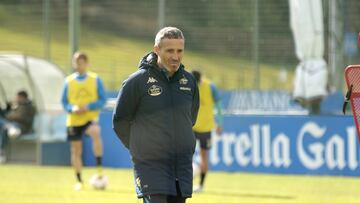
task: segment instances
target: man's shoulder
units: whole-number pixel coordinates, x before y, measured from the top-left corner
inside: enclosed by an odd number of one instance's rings
[[[85,78],[80,78],[82,79],[78,78],[83,76],[79,76],[79,73],[75,72],[69,75],[65,78],[65,80],[68,84],[70,81],[77,80],[81,80],[90,78],[98,80],[96,79],[100,79],[99,75],[97,73],[90,71],[89,70],[86,74]]]
[[[76,79],[77,75],[77,73],[75,72],[71,74],[66,77],[65,80],[67,82],[69,82],[75,79]]]
[[[32,101],[29,101],[28,106],[27,104],[27,108],[31,111],[31,114],[33,114],[37,113],[35,112],[37,111],[35,106]],[[34,115],[30,115],[32,116]]]
[[[196,84],[196,80],[192,74],[186,70],[184,68],[183,72],[183,76],[185,76],[187,80],[189,80],[191,83]]]
[[[192,74],[188,71],[184,69],[183,68],[183,73],[184,75],[193,79],[195,79]]]
[[[206,77],[202,77],[201,80],[201,82],[207,85],[211,86],[213,84],[211,80]]]
[[[145,69],[140,69],[134,72],[130,75],[129,76],[127,80],[138,80],[143,78],[146,77],[147,70]]]
[[[146,73],[147,71],[143,69],[140,69],[134,72],[130,75],[128,77],[124,82],[123,85],[126,84],[132,85],[135,84],[139,84],[139,82],[145,80],[146,75],[147,75]]]
[[[98,74],[94,72],[90,71],[88,71],[87,74],[88,76],[94,78],[98,78]]]

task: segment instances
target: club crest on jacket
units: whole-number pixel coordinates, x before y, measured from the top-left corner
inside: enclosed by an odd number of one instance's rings
[[[148,94],[152,96],[157,96],[161,94],[162,92],[162,88],[160,86],[156,85],[152,85],[148,90]]]
[[[186,85],[188,82],[188,80],[185,76],[179,80],[179,83],[182,85]]]

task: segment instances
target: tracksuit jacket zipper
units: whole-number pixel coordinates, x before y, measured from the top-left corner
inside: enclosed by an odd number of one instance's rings
[[[172,128],[173,134],[174,146],[175,152],[175,156],[173,160],[174,162],[175,177],[175,181],[178,180],[177,165],[177,160],[178,152],[177,143],[175,126],[176,126],[175,120],[174,105],[173,90],[174,80],[173,80],[175,75],[172,76],[174,77],[168,77],[164,72],[164,78],[165,76],[168,87],[170,96],[170,103],[172,108],[171,109],[172,114],[173,130]]]

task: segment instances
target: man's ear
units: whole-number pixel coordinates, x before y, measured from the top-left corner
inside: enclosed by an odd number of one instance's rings
[[[160,49],[158,45],[154,45],[153,49],[154,53],[156,53],[158,56],[159,54]]]

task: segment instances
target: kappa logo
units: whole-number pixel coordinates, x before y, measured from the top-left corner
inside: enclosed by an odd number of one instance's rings
[[[89,91],[88,92],[86,88],[82,88],[77,92],[76,97],[77,98],[87,98],[91,97],[91,93]]]
[[[162,88],[160,86],[156,85],[152,85],[148,90],[148,94],[152,96],[157,96],[161,94],[162,92]]]
[[[147,83],[147,84],[152,83],[158,82],[155,78],[151,77],[149,77]]]
[[[188,83],[188,79],[185,77],[184,77],[180,79],[179,82],[181,85],[186,85]]]

